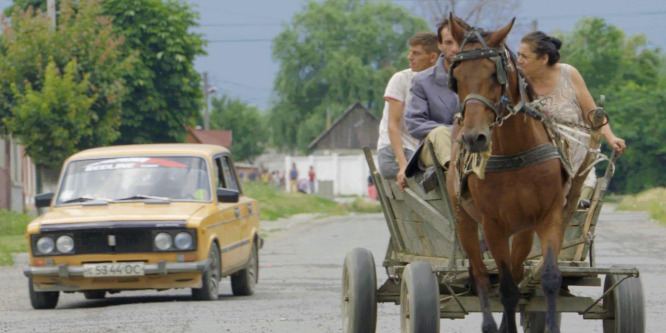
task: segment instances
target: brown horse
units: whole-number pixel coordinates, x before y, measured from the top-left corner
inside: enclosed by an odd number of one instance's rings
[[[556,299],[561,283],[561,274],[556,264],[563,241],[562,215],[563,201],[563,188],[566,178],[560,160],[553,156],[548,133],[538,112],[523,106],[532,96],[519,81],[521,75],[506,51],[504,42],[513,25],[515,18],[507,25],[493,33],[467,32],[451,16],[449,22],[450,31],[461,47],[461,52],[455,58],[449,74],[451,89],[457,89],[461,103],[461,121],[454,129],[453,159],[447,175],[447,187],[456,210],[457,232],[462,246],[469,257],[471,276],[476,287],[483,313],[482,332],[497,332],[497,326],[491,315],[488,292],[489,288],[488,270],[482,260],[477,223],[481,223],[487,245],[496,262],[499,274],[499,288],[504,314],[500,331],[517,332],[515,317],[519,296],[518,282],[523,278],[525,260],[531,250],[535,231],[538,236],[545,258],[541,279],[544,293],[547,299],[546,326],[552,332],[559,332],[556,316]],[[465,202],[456,194],[460,188],[455,182],[460,180],[459,147],[471,154],[490,151],[492,155],[488,167],[493,158],[505,158],[549,147],[550,159],[533,160],[529,163],[502,169],[470,174],[467,180],[467,188],[473,202]]]

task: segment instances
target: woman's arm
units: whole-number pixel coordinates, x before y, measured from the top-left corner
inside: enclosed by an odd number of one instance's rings
[[[590,124],[587,115],[589,111],[597,108],[597,107],[581,75],[577,69],[572,66],[570,72],[572,82],[576,95],[577,100],[581,108],[583,118],[586,123]],[[621,153],[627,148],[624,140],[615,136],[611,129],[610,124],[604,124],[601,129],[603,136],[612,148],[619,153]]]

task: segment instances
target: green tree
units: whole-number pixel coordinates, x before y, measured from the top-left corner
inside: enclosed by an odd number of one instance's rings
[[[86,128],[74,127],[68,129],[72,143],[77,150],[110,144],[117,137],[121,110],[121,102],[125,93],[123,75],[131,69],[132,57],[123,55],[120,49],[123,39],[115,36],[111,30],[111,19],[101,16],[99,1],[74,2],[63,0],[61,4],[57,29],[52,28],[50,22],[41,11],[15,9],[10,21],[3,17],[1,23],[3,28],[0,40],[0,97],[0,134],[11,134],[11,129],[17,126],[15,121],[16,111],[24,109],[22,103],[32,102],[28,97],[38,94],[45,94],[46,69],[51,58],[56,69],[63,69],[68,64],[73,63],[77,66],[66,74],[78,83],[85,78],[88,87],[85,91],[88,97],[95,97],[87,113],[78,112],[70,113],[70,117],[88,117]],[[44,134],[42,128],[34,127],[35,135],[29,135],[25,132],[17,133],[18,138],[27,146],[35,146],[33,140],[37,140],[36,135]],[[58,150],[61,142],[42,141],[45,150]],[[46,117],[47,109],[40,108],[40,113],[27,113],[28,117]],[[27,123],[40,123],[39,119],[24,118]],[[49,165],[56,165],[63,160],[49,161]],[[59,112],[56,104],[51,103],[54,112]],[[53,119],[63,119],[57,116]]]
[[[243,102],[237,98],[233,99],[224,94],[221,98],[213,98],[212,103],[212,109],[210,119],[211,129],[232,130],[232,144],[231,151],[235,159],[239,161],[244,160],[251,160],[255,157],[263,153],[268,136],[265,129],[264,119],[256,106],[251,106]]]
[[[39,9],[43,12],[47,12],[47,2],[44,0],[13,0],[13,4],[5,8],[4,13],[6,17],[11,17],[15,9],[18,8],[24,10],[28,9],[31,5],[35,9]],[[56,3],[59,4],[60,0],[57,0]]]
[[[54,61],[50,59],[44,73],[44,80],[41,91],[33,90],[31,84],[27,83],[22,92],[13,82],[11,86],[16,103],[12,109],[12,116],[6,122],[7,127],[12,134],[20,138],[25,147],[27,153],[37,165],[53,168],[58,168],[66,158],[77,151],[77,145],[81,139],[91,134],[91,107],[97,98],[96,94],[90,94],[89,74],[84,75],[80,80],[78,77],[76,60],[72,60],[66,65],[64,73],[60,75]]]
[[[123,102],[123,112],[120,130],[122,134],[116,143],[180,142],[184,141],[185,135],[184,125],[193,125],[200,114],[203,97],[200,85],[201,77],[194,69],[193,61],[196,56],[205,54],[203,49],[204,43],[201,35],[190,31],[194,27],[198,26],[198,13],[182,1],[170,0],[166,1],[154,0],[105,0],[102,4],[105,15],[114,17],[114,32],[125,37],[125,55],[131,55],[137,52],[138,60],[133,71],[125,76],[130,93]]]
[[[352,102],[359,101],[377,115],[382,111],[384,87],[392,74],[407,67],[406,55],[408,39],[417,32],[428,30],[427,24],[422,19],[411,16],[404,8],[392,4],[357,0],[326,0],[322,2],[309,1],[301,13],[296,14],[291,21],[273,41],[273,58],[281,65],[274,84],[276,99],[270,114],[270,123],[274,144],[281,148],[306,150],[309,142],[325,129],[325,111],[330,108],[333,120],[347,109]]]
[[[607,95],[606,109],[610,116],[610,124],[615,134],[627,141],[627,150],[620,160],[611,186],[612,190],[622,192],[637,192],[647,188],[658,186],[666,186],[666,175],[663,171],[663,167],[666,163],[666,129],[663,125],[666,121],[666,81],[664,57],[660,50],[650,48],[645,35],[637,35],[626,38],[623,31],[599,18],[585,18],[578,22],[574,31],[567,35],[562,36],[563,46],[561,50],[562,60],[579,69],[595,99],[601,94]]]

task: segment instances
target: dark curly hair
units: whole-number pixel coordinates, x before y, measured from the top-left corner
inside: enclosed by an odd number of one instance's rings
[[[545,54],[548,55],[548,65],[551,66],[558,62],[560,58],[559,50],[562,45],[562,41],[555,37],[549,36],[544,33],[540,31],[536,31],[528,34],[522,38],[521,43],[526,43],[531,45],[531,50],[539,57]]]

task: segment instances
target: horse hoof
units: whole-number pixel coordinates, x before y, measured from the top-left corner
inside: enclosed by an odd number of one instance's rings
[[[485,333],[499,333],[498,329],[497,329],[496,325],[492,324],[494,325],[486,325],[482,327],[482,332]]]

